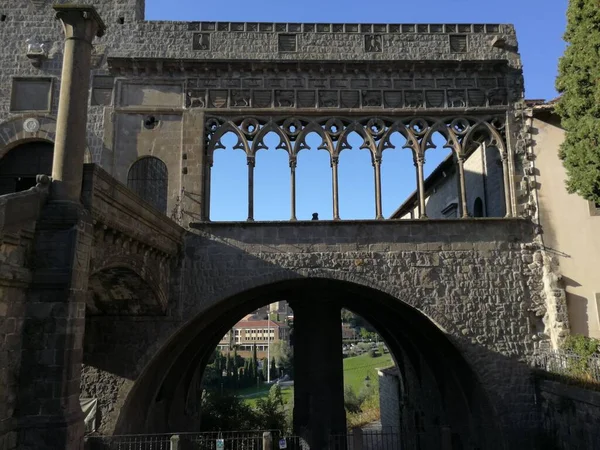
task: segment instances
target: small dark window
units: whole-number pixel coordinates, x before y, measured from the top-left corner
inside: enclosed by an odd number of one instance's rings
[[[161,212],[166,213],[167,207],[168,179],[168,172],[165,163],[156,157],[144,157],[133,164],[129,171],[127,184],[130,189]]]
[[[473,208],[473,216],[476,217],[484,217],[483,204],[482,199],[478,196],[475,200]]]

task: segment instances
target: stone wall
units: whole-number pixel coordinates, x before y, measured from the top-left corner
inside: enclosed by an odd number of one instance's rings
[[[32,272],[31,254],[36,223],[47,194],[47,185],[45,190],[41,186],[30,190],[0,197],[0,371],[0,395],[3,399],[0,403],[0,447],[4,450],[12,450],[17,448],[16,416],[22,351],[22,331],[26,313],[26,298],[27,290],[31,282]]]
[[[540,448],[554,450],[595,449],[600,441],[600,430],[598,426],[598,419],[600,415],[600,392],[588,390],[556,381],[538,380],[537,384],[538,394],[538,401],[541,417],[541,425]]]
[[[86,338],[86,371],[83,389],[86,395],[99,398],[108,432],[117,421],[118,407],[124,404],[134,380],[140,381],[141,374],[151,361],[161,361],[168,366],[169,358],[177,358],[177,346],[190,344],[182,336],[201,332],[202,326],[192,326],[195,320],[219,324],[225,330],[244,314],[244,305],[239,302],[239,317],[235,314],[236,302],[227,300],[253,288],[280,281],[313,277],[347,281],[374,288],[418,309],[444,329],[480,378],[502,422],[523,428],[536,427],[531,412],[533,398],[527,375],[528,369],[517,361],[528,361],[538,344],[533,340],[528,314],[530,290],[539,286],[540,274],[529,266],[532,255],[526,244],[532,236],[528,224],[517,220],[492,220],[471,221],[310,222],[300,223],[206,224],[187,236],[180,283],[172,294],[178,305],[165,317],[134,319],[88,319]],[[109,377],[111,381],[105,385],[93,387],[92,382]],[[210,309],[219,305],[227,311],[222,317]],[[102,333],[109,321],[114,329],[110,334]],[[160,352],[168,340],[170,351],[164,355]]]
[[[397,368],[383,369],[378,371],[379,389],[379,394],[380,420],[382,427],[387,428],[399,428],[401,424],[400,404],[402,397],[402,391],[400,383],[399,373]]]
[[[107,25],[106,35],[96,40],[92,60],[92,76],[88,122],[88,148],[91,159],[125,184],[131,163],[144,156],[156,156],[167,164],[169,176],[168,214],[183,216],[182,224],[198,219],[202,205],[191,199],[198,195],[201,179],[197,164],[203,145],[203,123],[198,120],[198,112],[207,109],[257,109],[287,108],[304,109],[367,108],[394,110],[507,108],[522,97],[521,65],[514,27],[504,24],[313,24],[143,21],[144,0],[82,0],[86,4],[94,4]],[[6,16],[0,25],[5,44],[0,51],[0,155],[24,139],[53,140],[60,82],[63,36],[49,1],[14,0],[0,12]],[[32,91],[17,84],[31,78],[38,84],[39,95],[22,97],[19,93]],[[145,129],[147,117],[155,117],[158,128]],[[426,67],[420,64],[423,60],[433,61]],[[15,109],[16,104],[31,105]]]

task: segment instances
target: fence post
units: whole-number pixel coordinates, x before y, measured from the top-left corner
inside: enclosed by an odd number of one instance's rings
[[[450,427],[446,426],[442,426],[441,431],[441,450],[452,450],[452,432]]]
[[[179,443],[180,439],[179,435],[172,435],[170,439],[170,450],[179,450]]]
[[[358,427],[356,427],[352,429],[353,449],[354,450],[363,450],[363,432],[362,428]]]
[[[263,432],[262,445],[263,443],[263,450],[273,450],[273,444],[271,432]]]

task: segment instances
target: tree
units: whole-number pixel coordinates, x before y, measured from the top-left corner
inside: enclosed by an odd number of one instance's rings
[[[277,367],[283,368],[284,373],[293,378],[293,366],[294,362],[293,357],[293,352],[291,346],[285,341],[281,340],[273,343],[271,351],[275,359]]]
[[[271,361],[270,370],[270,376],[271,380],[277,379],[279,377],[278,375],[278,371],[276,365],[275,357],[272,357]]]
[[[561,117],[566,136],[559,153],[567,172],[567,190],[571,193],[576,193],[588,200],[600,203],[600,82],[600,60],[598,52],[600,45],[600,10],[597,0],[570,0],[567,12],[567,29],[563,39],[569,44],[559,63],[559,73],[556,83],[557,90],[562,94],[556,106],[556,111]]]

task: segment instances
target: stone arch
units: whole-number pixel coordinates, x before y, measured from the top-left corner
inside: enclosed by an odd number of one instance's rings
[[[8,151],[0,161],[0,195],[23,191],[28,189],[36,185],[36,179],[37,175],[45,175],[50,176],[52,172],[53,156],[53,144],[47,141],[37,140],[28,140],[25,142],[21,142]]]
[[[134,192],[144,200],[163,213],[167,212],[168,188],[168,169],[166,164],[160,159],[154,156],[147,155],[137,159],[129,168],[127,178],[127,186]]]
[[[26,114],[16,116],[0,124],[0,159],[16,146],[26,143],[35,141],[48,142],[54,144],[56,132],[56,118],[49,115]],[[84,157],[84,163],[93,163],[92,155],[88,146],[86,146]],[[37,126],[34,122],[30,131],[26,130],[25,122],[32,118],[37,122]]]
[[[350,304],[351,309],[364,316],[376,326],[395,348],[394,355],[399,355],[406,350],[410,354],[419,353],[419,348],[427,349],[424,361],[437,376],[436,381],[448,386],[440,392],[458,389],[462,408],[473,408],[479,412],[486,410],[490,415],[485,421],[487,427],[496,420],[492,407],[475,373],[457,345],[435,322],[445,323],[449,331],[454,329],[434,307],[424,313],[393,296],[394,290],[377,284],[353,275],[324,270],[307,270],[297,274],[286,272],[274,273],[248,283],[234,287],[212,299],[207,307],[194,311],[196,315],[176,332],[161,348],[154,357],[144,369],[129,394],[119,417],[116,433],[140,432],[169,426],[169,420],[175,420],[178,427],[187,426],[177,419],[173,419],[173,411],[184,409],[188,387],[182,380],[183,373],[188,381],[194,378],[197,365],[202,369],[206,365],[208,353],[212,351],[221,337],[244,313],[293,291],[297,292],[302,285],[321,286],[331,284],[355,295],[357,300]],[[412,332],[416,333],[404,347],[393,336],[402,326],[412,328],[403,338],[407,338]],[[361,300],[373,297],[381,308],[381,312],[365,311],[363,306],[369,303]],[[161,402],[171,398],[169,405],[161,403],[161,409],[152,409],[157,396],[161,398]],[[480,423],[474,425],[465,423],[457,426],[462,428],[461,434],[468,433],[468,427],[482,427]],[[439,363],[447,357],[453,361],[447,365]],[[154,411],[141,418],[139,411]],[[446,417],[454,416],[448,411]],[[426,315],[434,316],[433,320]]]
[[[89,277],[88,290],[89,294],[86,303],[86,313],[94,315],[160,315],[164,313],[165,307],[165,302],[163,297],[151,283],[147,282],[144,276],[131,267],[123,265],[111,265],[95,272]]]

